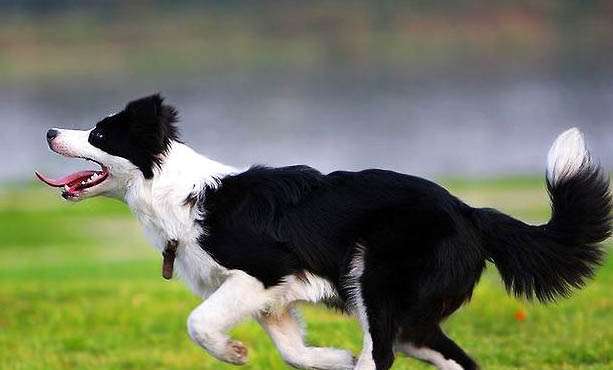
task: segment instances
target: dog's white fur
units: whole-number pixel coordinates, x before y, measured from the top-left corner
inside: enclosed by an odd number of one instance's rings
[[[375,368],[375,362],[372,355],[373,347],[373,341],[369,329],[369,323],[362,295],[362,290],[360,286],[360,279],[364,272],[364,247],[358,244],[357,252],[353,257],[351,262],[347,280],[345,283],[348,289],[350,295],[349,300],[353,310],[359,319],[363,334],[362,347],[361,353],[356,364],[356,370],[363,370]]]
[[[313,369],[323,369],[330,368],[330,365],[336,364],[335,368],[342,369],[349,369],[353,367],[353,357],[351,352],[333,348],[307,347],[303,342],[303,331],[300,320],[296,311],[293,305],[288,305],[283,312],[280,312],[273,315],[262,315],[257,319],[267,332],[277,347],[283,358],[288,364],[295,367]]]
[[[441,370],[462,370],[463,368],[458,363],[451,359],[445,359],[442,354],[436,351],[426,347],[416,347],[410,343],[403,343],[398,345],[398,349],[404,353],[415,358],[428,362],[436,366]]]
[[[281,284],[267,288],[257,279],[240,270],[229,270],[218,264],[199,244],[198,239],[203,232],[196,220],[206,217],[198,208],[187,205],[185,201],[191,195],[206,187],[215,187],[219,178],[239,171],[202,156],[180,142],[171,142],[160,166],[155,168],[153,178],[146,180],[140,169],[126,159],[111,155],[91,145],[88,140],[90,131],[58,130],[57,134],[50,144],[51,149],[65,156],[87,158],[97,161],[107,168],[109,176],[99,184],[82,190],[70,201],[76,201],[99,195],[113,197],[124,201],[140,221],[148,238],[162,252],[168,240],[178,240],[176,263],[177,273],[203,301],[189,316],[187,323],[188,332],[193,341],[219,359],[234,364],[245,364],[248,359],[248,351],[243,344],[230,338],[226,332],[244,318],[255,317],[265,329],[286,361],[292,366],[319,369],[374,369],[373,345],[360,282],[364,269],[364,248],[357,248],[346,283],[350,292],[349,305],[359,318],[363,332],[363,347],[356,364],[351,353],[340,349],[308,347],[304,344],[302,330],[296,316],[294,303],[299,301],[314,302],[334,299],[339,295],[331,282],[306,271],[299,276],[286,276]],[[571,128],[558,137],[549,151],[547,173],[548,181],[553,185],[580,172],[590,159],[581,132]],[[440,369],[461,370],[461,366],[452,360],[446,360],[441,353],[425,347],[418,348],[408,343],[398,343],[397,348],[409,355],[432,363]]]
[[[583,135],[579,129],[575,128],[571,128],[559,135],[552,145],[548,154],[547,161],[547,180],[553,185],[559,183],[562,179],[571,177],[580,171],[583,166],[589,166],[591,158],[584,141]]]
[[[104,165],[109,171],[109,177],[100,184],[83,190],[78,197],[70,200],[77,201],[99,195],[109,196],[124,201],[139,220],[147,237],[158,250],[162,251],[167,241],[173,239],[178,241],[175,264],[177,273],[203,301],[189,316],[187,323],[188,333],[194,341],[218,359],[235,364],[245,364],[248,358],[247,349],[243,344],[228,337],[225,333],[240,321],[248,317],[256,317],[268,333],[285,360],[293,366],[318,369],[351,369],[355,365],[351,352],[332,348],[306,347],[302,340],[302,333],[295,319],[293,303],[301,301],[316,302],[337,297],[337,292],[329,281],[307,272],[300,278],[288,275],[280,285],[266,289],[260,281],[242,271],[225,269],[213,260],[199,245],[197,239],[202,232],[195,220],[206,215],[201,215],[196,207],[190,207],[183,204],[189,195],[207,186],[216,186],[216,178],[236,172],[236,170],[200,155],[184,144],[173,142],[152,179],[145,179],[140,170],[126,159],[111,155],[91,145],[88,141],[89,131],[58,129],[59,133],[50,146],[53,151],[66,156],[92,159]],[[360,368],[374,368],[374,362],[368,362],[369,366]]]

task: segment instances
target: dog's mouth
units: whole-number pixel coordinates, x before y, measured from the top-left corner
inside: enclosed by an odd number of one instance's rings
[[[90,158],[83,158],[96,163],[102,168],[98,171],[94,170],[86,170],[67,175],[58,179],[53,179],[43,175],[37,171],[35,173],[38,178],[49,186],[56,187],[63,187],[62,196],[66,199],[77,198],[87,189],[100,184],[108,178],[109,174],[107,167],[100,163]]]

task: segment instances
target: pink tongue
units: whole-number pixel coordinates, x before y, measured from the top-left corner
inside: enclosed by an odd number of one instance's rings
[[[38,172],[35,172],[36,176],[42,181],[47,184],[54,187],[62,187],[71,183],[78,179],[83,178],[88,178],[99,171],[87,170],[86,171],[82,171],[72,174],[66,176],[59,179],[52,179],[47,177],[43,175]]]

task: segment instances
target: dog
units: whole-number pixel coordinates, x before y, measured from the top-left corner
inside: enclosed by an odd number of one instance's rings
[[[488,261],[495,263],[509,294],[548,303],[582,287],[605,257],[601,243],[611,235],[609,177],[587,150],[581,133],[576,127],[559,135],[548,153],[546,180],[552,211],[551,221],[539,226],[529,225],[493,209],[471,207],[429,180],[385,170],[371,169],[358,172],[339,171],[326,174],[304,165],[275,168],[258,165],[242,171],[202,156],[183,143],[178,135],[178,111],[157,94],[129,102],[123,110],[101,120],[90,130],[49,129],[46,137],[51,150],[64,156],[88,160],[99,164],[100,170],[82,171],[56,180],[36,173],[45,184],[62,189],[62,197],[73,202],[101,195],[123,200],[138,218],[152,244],[163,252],[172,274],[172,257],[176,256],[177,273],[203,301],[187,318],[187,331],[192,340],[221,361],[239,365],[248,362],[248,348],[225,333],[244,318],[254,317],[266,331],[286,362],[293,367],[315,369],[388,369],[393,365],[396,350],[442,369],[477,369],[479,365],[443,332],[439,323],[468,301]],[[319,302],[357,316],[362,328],[362,351],[356,359],[349,350],[305,346],[296,308],[296,302]]]

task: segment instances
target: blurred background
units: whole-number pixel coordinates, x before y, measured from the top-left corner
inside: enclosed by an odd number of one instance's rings
[[[322,170],[384,167],[426,176],[543,173],[545,153],[556,134],[571,126],[583,128],[594,151],[607,166],[613,163],[613,5],[611,1],[406,1],[310,1],[306,2],[176,1],[10,1],[0,1],[0,111],[2,115],[0,157],[16,159],[0,166],[0,180],[30,178],[33,168],[63,171],[70,163],[48,154],[43,138],[46,127],[90,128],[98,119],[120,109],[131,99],[159,91],[180,110],[184,137],[190,145],[214,158],[236,166],[246,166],[255,162],[273,165],[308,163]]]
[[[543,180],[547,150],[557,134],[574,125],[583,129],[589,146],[606,168],[613,169],[613,2],[556,0],[326,1],[240,1],[0,0],[0,369],[159,369],[227,368],[191,344],[185,331],[185,318],[198,301],[179,281],[162,282],[159,256],[143,239],[137,222],[120,202],[96,199],[74,205],[61,202],[57,192],[34,182],[34,169],[54,178],[88,166],[82,161],[65,159],[48,151],[44,134],[49,127],[88,129],[105,116],[122,109],[129,100],[160,91],[179,110],[184,141],[207,156],[233,166],[309,164],[325,172],[337,169],[386,168],[436,179],[472,205],[496,207],[532,223],[546,222],[550,214]],[[551,306],[536,306],[507,297],[494,269],[489,268],[470,305],[450,319],[444,328],[487,369],[613,369],[613,264],[609,258],[593,283],[570,300]],[[310,343],[360,349],[360,333],[356,322],[318,307],[304,307]],[[281,369],[286,367],[258,325],[246,322],[232,333],[250,347],[251,369]],[[424,369],[428,366],[401,357],[394,369]]]

